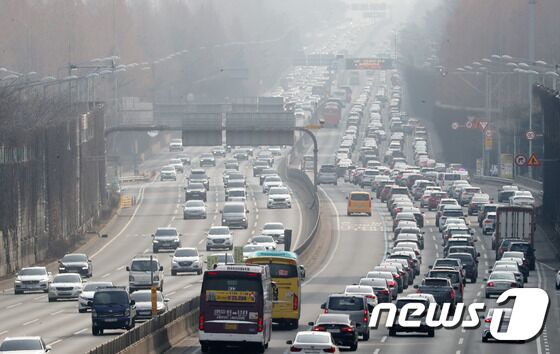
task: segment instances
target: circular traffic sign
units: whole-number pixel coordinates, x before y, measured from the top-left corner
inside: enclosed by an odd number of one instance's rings
[[[515,156],[515,162],[517,166],[525,166],[527,163],[527,157],[524,155],[520,154]]]
[[[453,122],[451,126],[453,130],[457,130],[459,126],[458,122]]]
[[[486,130],[485,133],[486,137],[492,137],[492,131],[490,130]]]
[[[527,131],[526,134],[526,138],[529,140],[533,140],[535,137],[535,132],[533,131]]]
[[[467,121],[465,125],[467,127],[465,128],[471,129],[473,125],[472,121]]]

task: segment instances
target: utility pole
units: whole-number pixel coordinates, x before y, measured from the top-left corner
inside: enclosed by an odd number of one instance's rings
[[[529,51],[529,58],[528,58],[531,62],[535,62],[535,33],[536,11],[536,0],[529,0],[529,41],[528,45]],[[532,88],[534,81],[533,75],[528,75],[529,87],[528,86],[529,104],[529,130],[532,131],[533,100]],[[532,140],[529,140],[529,156],[531,156],[533,152]],[[529,167],[529,177],[532,178],[533,176],[533,169]]]

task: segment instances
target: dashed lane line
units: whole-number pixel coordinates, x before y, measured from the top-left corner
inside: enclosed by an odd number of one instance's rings
[[[34,323],[39,321],[39,319],[37,318],[34,319],[23,323],[22,326],[26,326]]]

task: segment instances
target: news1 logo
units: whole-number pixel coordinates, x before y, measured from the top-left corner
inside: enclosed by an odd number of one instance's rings
[[[515,299],[506,331],[499,331],[505,312],[503,308],[494,308],[490,324],[490,333],[498,341],[524,341],[532,339],[541,333],[544,326],[550,302],[547,292],[539,288],[517,288],[505,291],[497,298],[497,305],[505,304],[510,299]],[[450,303],[443,303],[437,319],[438,305],[434,303],[430,304],[427,309],[423,302],[412,301],[406,304],[398,311],[396,305],[392,303],[380,303],[372,311],[369,327],[377,329],[381,314],[384,310],[388,312],[386,323],[386,327],[392,327],[396,322],[399,326],[409,328],[419,328],[424,325],[433,328],[454,328],[458,326],[465,328],[477,328],[480,324],[479,311],[484,311],[486,305],[482,303],[472,303],[466,308],[464,303],[457,303],[453,317],[449,318]],[[465,310],[466,309],[469,315],[470,319],[462,321]],[[423,322],[418,318],[424,318]]]

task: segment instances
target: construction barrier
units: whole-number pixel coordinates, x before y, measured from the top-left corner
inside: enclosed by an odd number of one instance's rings
[[[127,208],[131,208],[134,204],[134,197],[126,195],[121,195],[120,198],[119,203],[119,207],[120,209]]]

